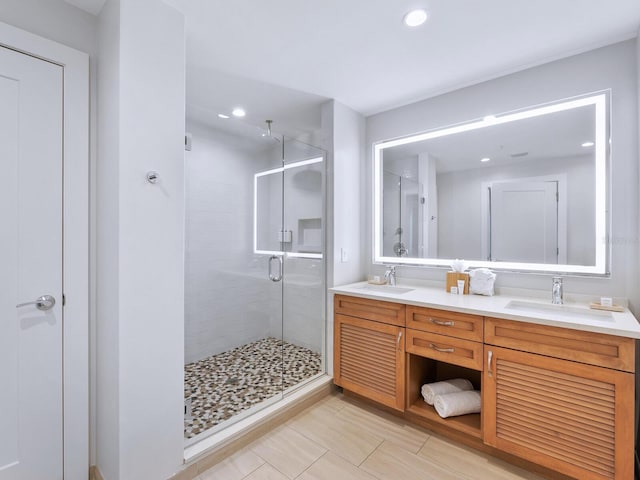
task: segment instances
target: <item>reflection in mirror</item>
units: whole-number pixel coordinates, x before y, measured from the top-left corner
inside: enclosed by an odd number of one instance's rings
[[[385,170],[383,180],[384,184],[383,215],[383,247],[384,255],[401,257],[408,256],[419,256],[422,252],[422,240],[423,228],[421,228],[422,185],[416,180]]]
[[[607,93],[602,93],[497,116],[376,144],[374,150],[374,258],[375,262],[439,265],[448,265],[452,259],[463,258],[478,266],[524,270],[605,274],[606,269],[606,158],[608,148]]]

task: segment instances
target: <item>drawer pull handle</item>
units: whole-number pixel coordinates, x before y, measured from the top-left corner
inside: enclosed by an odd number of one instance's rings
[[[400,343],[402,336],[402,330],[400,330],[398,336],[397,342],[397,346],[398,350],[402,350],[401,347]]]
[[[456,349],[452,347],[448,348],[441,348],[437,346],[432,343],[429,344],[430,348],[431,348],[439,352],[444,353],[453,353],[455,350]]]
[[[490,350],[489,349],[487,356],[488,368],[488,372],[487,372],[489,377],[493,377],[492,362],[493,356],[493,352]]]
[[[452,321],[444,321],[433,318],[430,318],[431,322],[437,325],[442,326],[454,326],[456,322]]]

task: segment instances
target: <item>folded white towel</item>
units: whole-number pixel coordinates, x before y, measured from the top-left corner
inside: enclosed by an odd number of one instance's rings
[[[479,391],[463,391],[441,395],[437,395],[434,401],[434,406],[438,414],[443,418],[474,413],[479,413],[481,409],[481,396]]]
[[[427,404],[433,405],[434,403],[435,396],[445,394],[473,390],[474,388],[470,381],[464,378],[459,378],[450,380],[431,383],[423,385],[421,389],[422,396]]]

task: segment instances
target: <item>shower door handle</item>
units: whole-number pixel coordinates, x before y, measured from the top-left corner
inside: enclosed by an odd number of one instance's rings
[[[274,255],[269,258],[269,279],[274,282],[278,282],[282,280],[282,271],[283,269],[282,258],[276,255]],[[273,261],[276,260],[278,264],[278,269],[277,274],[273,274]]]

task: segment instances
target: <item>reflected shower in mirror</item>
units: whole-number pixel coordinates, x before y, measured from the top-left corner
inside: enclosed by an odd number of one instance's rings
[[[422,195],[422,184],[411,177],[385,170],[384,174],[383,223],[383,250],[385,256],[395,256],[400,257],[421,255],[423,242],[422,238],[423,232],[421,225],[423,196]],[[388,168],[393,168],[390,164]]]
[[[463,258],[478,266],[540,271],[561,271],[581,273],[606,273],[606,161],[608,149],[607,93],[601,93],[496,116],[376,144],[374,150],[374,249],[376,262],[414,264],[447,265],[451,259]]]

